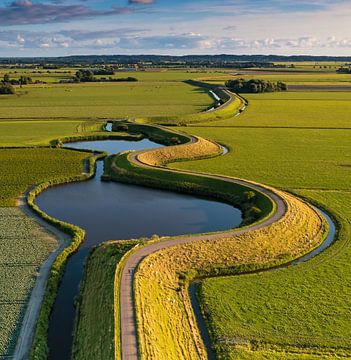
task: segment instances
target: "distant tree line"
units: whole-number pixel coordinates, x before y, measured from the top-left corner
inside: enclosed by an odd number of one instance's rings
[[[32,78],[24,75],[22,75],[17,79],[11,79],[8,73],[3,76],[3,78],[2,82],[6,84],[17,85],[26,85],[31,84],[33,83]]]
[[[110,68],[104,69],[81,69],[77,71],[74,77],[68,80],[61,80],[60,83],[70,83],[93,82],[121,82],[123,81],[130,82],[139,81],[133,77],[117,78],[107,77],[109,78],[103,77],[97,77],[95,76],[110,75],[114,75],[115,73],[114,69]]]
[[[313,56],[301,55],[291,56],[269,55],[235,55],[221,54],[219,55],[198,55],[176,56],[154,55],[84,55],[61,57],[47,58],[43,57],[31,58],[0,58],[0,64],[23,64],[48,67],[61,66],[65,67],[80,66],[88,66],[112,64],[125,65],[133,65],[141,64],[146,67],[159,66],[168,66],[168,64],[178,64],[190,66],[214,66],[218,67],[225,66],[232,66],[236,63],[251,63],[260,66],[261,62],[266,67],[267,63],[286,62],[290,63],[307,61],[312,62],[335,62],[333,61],[347,62],[351,62],[351,56]]]
[[[337,73],[346,74],[351,74],[351,67],[340,67],[337,71]]]
[[[11,83],[11,82],[10,78],[8,74],[5,74],[3,78],[0,82],[0,94],[4,95],[11,94],[15,94],[15,89]]]
[[[226,82],[225,86],[235,92],[242,93],[256,93],[273,92],[286,91],[288,88],[286,83],[280,82],[273,82],[264,80],[256,79],[252,79],[248,80],[240,78],[242,79],[230,80]]]

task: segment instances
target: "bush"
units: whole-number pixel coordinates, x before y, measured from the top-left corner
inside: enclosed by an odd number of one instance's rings
[[[7,84],[3,83],[4,84],[0,84],[0,94],[15,94],[15,89],[11,84]]]
[[[276,83],[264,80],[255,79],[247,80],[241,78],[241,79],[230,80],[225,83],[226,87],[235,92],[242,93],[257,93],[272,92],[285,91],[288,89],[286,84],[281,82],[276,82]]]

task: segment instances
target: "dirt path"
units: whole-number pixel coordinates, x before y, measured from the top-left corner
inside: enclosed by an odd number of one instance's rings
[[[54,238],[58,241],[58,248],[52,253],[51,253],[40,269],[35,285],[31,293],[26,309],[22,323],[14,354],[12,358],[16,360],[28,360],[36,324],[38,318],[48,279],[52,265],[56,258],[63,250],[72,239],[66,234],[60,231],[42,219],[31,210],[26,201],[26,194],[23,194],[16,203],[23,213],[32,218],[40,225]]]
[[[187,236],[151,244],[141,248],[130,256],[127,260],[121,274],[120,293],[120,315],[122,360],[138,360],[138,347],[137,330],[134,306],[134,295],[133,288],[134,274],[140,262],[147,256],[157,251],[170,247],[190,242],[208,239],[215,239],[223,237],[223,233],[215,233],[217,234]],[[236,229],[226,232],[227,235],[237,235],[262,228],[270,225],[282,218],[286,211],[287,207],[283,199],[273,192],[263,186],[240,179],[234,179],[223,176],[209,175],[201,174],[189,171],[175,170],[162,167],[162,170],[174,173],[182,173],[193,174],[204,177],[218,179],[229,182],[241,184],[263,192],[275,202],[276,206],[276,211],[271,217],[260,223],[244,229]],[[131,155],[131,161],[139,166],[146,168],[155,168],[139,161],[137,156],[149,150],[137,151]],[[192,142],[196,142],[198,138],[192,137]]]

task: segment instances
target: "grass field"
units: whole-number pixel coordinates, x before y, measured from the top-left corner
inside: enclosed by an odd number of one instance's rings
[[[80,135],[87,134],[101,130],[103,123],[90,121],[74,121],[64,120],[38,121],[34,120],[30,121],[17,121],[0,121],[0,147],[9,147],[45,145],[49,145],[52,140],[68,136]]]
[[[201,125],[227,126],[234,127],[238,126],[245,127],[301,127],[306,128],[310,127],[317,128],[351,128],[351,92],[285,92],[283,93],[251,94],[244,94],[244,96],[249,102],[250,106],[238,117],[216,121],[216,123],[201,123]]]
[[[224,128],[208,127],[198,128],[181,128],[200,136],[213,139],[229,147],[231,151],[225,156],[212,159],[173,164],[172,167],[188,169],[195,169],[200,171],[234,176],[286,188],[342,189],[346,190],[350,188],[351,138],[351,130],[296,129],[234,128]]]
[[[351,336],[349,315],[350,301],[350,289],[348,285],[351,272],[348,260],[351,249],[350,242],[351,200],[350,196],[351,132],[342,128],[349,127],[347,93],[281,93],[276,94],[248,95],[249,106],[246,112],[236,118],[202,127],[183,128],[183,130],[215,140],[229,147],[231,151],[225,157],[178,164],[176,167],[242,177],[287,189],[320,204],[336,216],[339,223],[338,241],[330,248],[314,259],[296,267],[265,274],[204,280],[202,288],[202,301],[205,311],[210,317],[210,323],[216,348],[223,359],[301,359],[334,358],[344,355],[350,356],[351,350],[349,345]],[[328,107],[335,110],[331,113],[327,111]],[[316,129],[305,129],[310,126]]]
[[[80,174],[83,170],[83,161],[87,156],[87,154],[61,149],[48,149],[0,149],[0,180],[1,184],[0,197],[0,206],[15,206],[17,198],[30,187],[48,180],[56,178],[64,178]]]
[[[222,339],[222,353],[230,353],[229,359],[238,359],[238,351],[245,353],[247,358],[266,359],[263,349],[270,350],[279,359],[279,348],[290,348],[301,353],[328,351],[331,359],[336,354],[343,355],[350,354],[351,327],[349,314],[351,293],[350,283],[351,279],[351,268],[349,260],[351,253],[350,239],[351,197],[350,192],[334,191],[327,192],[306,190],[297,192],[314,200],[333,211],[340,222],[339,241],[325,252],[314,259],[293,268],[262,274],[204,280],[202,288],[202,294],[205,306],[211,313],[214,335],[215,339]],[[229,347],[230,342],[247,345],[240,350]],[[249,350],[254,346],[258,349],[258,353],[254,353]],[[294,357],[299,360],[301,354]],[[284,355],[280,353],[282,360]]]
[[[118,118],[122,117],[176,115],[196,113],[207,109],[213,101],[206,91],[200,88],[193,87],[182,82],[188,79],[184,74],[180,75],[176,74],[182,80],[170,81],[146,81],[131,83],[100,83],[68,84],[36,85],[29,85],[17,90],[17,95],[3,95],[0,99],[1,114],[0,119],[57,119],[68,118],[73,120],[85,118],[89,119],[102,118]]]
[[[0,357],[6,355],[11,355],[15,345],[18,334],[19,325],[21,321],[31,289],[34,285],[39,267],[46,258],[56,247],[56,241],[50,236],[34,221],[26,216],[19,210],[15,208],[0,208],[1,225],[0,230],[0,271],[1,275],[0,290],[0,321],[1,325],[0,338]]]

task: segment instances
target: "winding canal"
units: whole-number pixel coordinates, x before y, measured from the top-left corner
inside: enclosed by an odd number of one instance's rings
[[[94,178],[85,182],[68,184],[51,188],[42,193],[36,200],[36,204],[49,215],[63,221],[77,225],[86,230],[86,238],[78,252],[69,259],[63,279],[59,289],[50,320],[48,340],[50,360],[70,359],[75,312],[74,301],[79,292],[79,285],[83,276],[85,260],[91,248],[105,241],[113,239],[127,239],[152,236],[154,234],[165,236],[220,231],[236,227],[242,222],[242,216],[239,210],[229,205],[199,197],[112,182],[107,183],[100,181],[103,170],[103,161],[97,161],[96,166],[96,173]],[[66,145],[72,148],[81,149],[100,150],[112,154],[128,150],[138,150],[152,148],[160,146],[148,140],[134,142],[119,140],[104,140],[73,143]]]

